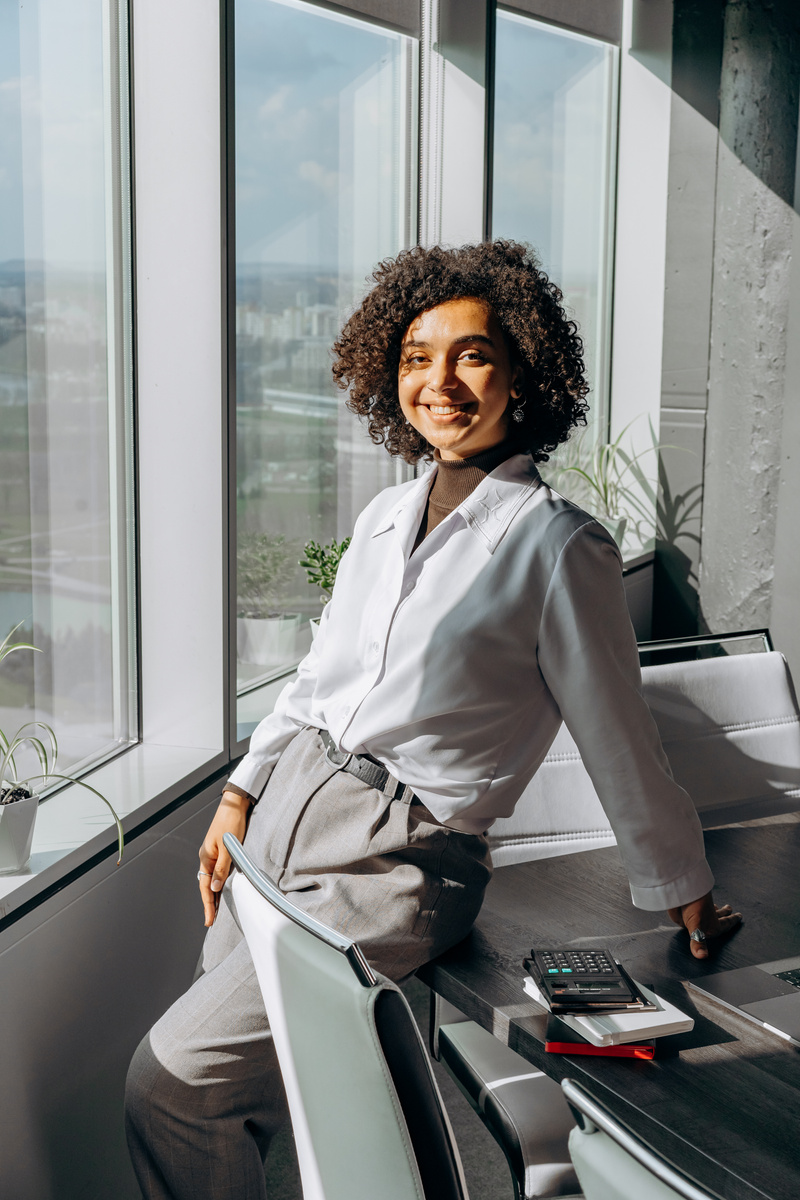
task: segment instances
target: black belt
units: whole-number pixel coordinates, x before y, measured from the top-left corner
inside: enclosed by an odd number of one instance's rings
[[[353,775],[370,786],[388,795],[392,798],[405,800],[415,798],[412,790],[396,778],[383,766],[367,755],[358,755],[340,750],[327,730],[319,730],[325,749],[325,756],[328,762],[341,770]]]

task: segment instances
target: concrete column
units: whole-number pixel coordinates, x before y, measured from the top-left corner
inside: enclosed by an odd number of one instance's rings
[[[800,84],[800,11],[794,0],[779,0],[767,6],[759,0],[729,0],[725,12],[720,101],[720,134],[717,178],[708,410],[699,602],[709,628],[718,631],[769,625],[772,618],[784,407],[791,400],[786,391],[787,332],[792,280],[793,211]]]

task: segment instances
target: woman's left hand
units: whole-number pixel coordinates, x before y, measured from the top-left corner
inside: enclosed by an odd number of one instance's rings
[[[732,911],[730,904],[718,907],[714,904],[713,894],[710,892],[699,899],[668,910],[669,916],[677,925],[685,927],[689,935],[697,929],[705,935],[705,940],[690,940],[690,950],[696,958],[705,959],[709,956],[708,941],[733,932],[742,923],[742,913]]]

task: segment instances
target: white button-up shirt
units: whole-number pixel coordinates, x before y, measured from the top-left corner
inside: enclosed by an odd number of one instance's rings
[[[714,882],[705,859],[701,829],[692,801],[672,779],[651,714],[641,695],[638,654],[624,596],[619,551],[605,528],[543,483],[529,455],[518,454],[501,465],[411,553],[436,467],[420,479],[382,492],[359,517],[315,642],[271,714],[255,729],[248,752],[229,780],[257,798],[283,750],[303,725],[326,728],[344,751],[370,754],[413,790],[438,820],[462,832],[484,832],[498,817],[508,816],[548,751],[563,718],[575,740],[617,838],[636,905],[654,910],[691,901],[708,892]]]

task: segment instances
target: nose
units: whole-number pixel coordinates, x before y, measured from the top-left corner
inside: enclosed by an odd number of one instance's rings
[[[433,360],[426,383],[427,389],[438,395],[450,392],[457,387],[458,382],[453,364],[449,362],[447,356],[443,355]]]

